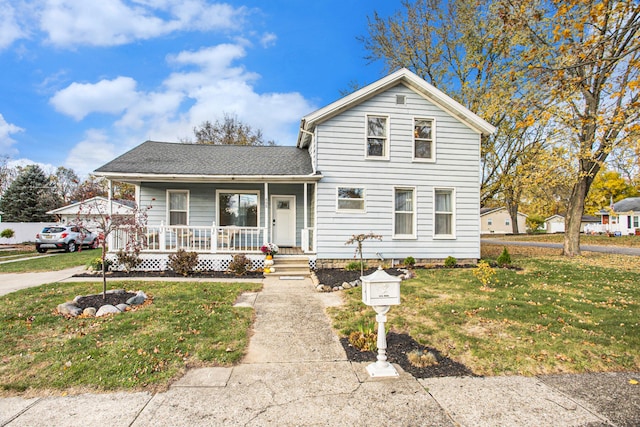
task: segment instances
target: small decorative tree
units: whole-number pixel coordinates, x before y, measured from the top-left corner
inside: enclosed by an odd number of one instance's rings
[[[84,226],[83,221],[89,221],[101,230],[100,236],[103,288],[103,299],[106,299],[107,284],[106,281],[106,266],[109,264],[106,261],[108,236],[119,233],[124,236],[125,246],[124,250],[129,253],[134,253],[138,254],[146,244],[146,240],[144,237],[148,217],[147,212],[153,206],[140,207],[136,206],[131,214],[121,215],[112,215],[111,210],[108,205],[106,209],[94,199],[93,205],[81,205],[76,216],[76,224],[80,226]]]
[[[376,239],[382,242],[382,236],[371,232],[367,234],[362,234],[352,235],[350,239],[345,242],[345,245],[349,245],[354,243],[358,244],[357,245],[354,256],[360,255],[360,264],[361,276],[365,275],[364,274],[364,264],[362,246],[363,242],[368,239]]]

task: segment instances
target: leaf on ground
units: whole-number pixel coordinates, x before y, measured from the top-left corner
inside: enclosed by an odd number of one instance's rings
[[[634,385],[638,385],[639,383],[639,381],[634,379],[630,379],[629,382],[629,384]]]

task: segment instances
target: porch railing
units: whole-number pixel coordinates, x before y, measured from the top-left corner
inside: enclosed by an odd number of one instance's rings
[[[304,253],[313,253],[313,238],[314,236],[312,228],[303,228],[301,231],[301,248]]]
[[[186,226],[170,226],[160,225],[158,226],[148,226],[143,229],[135,236],[131,236],[131,231],[124,228],[117,229],[111,236],[110,249],[114,251],[127,248],[127,243],[133,240],[141,243],[145,251],[172,252],[181,249],[198,252],[207,253],[227,252],[236,253],[255,253],[260,252],[260,247],[264,244],[266,229],[261,227],[246,227]]]

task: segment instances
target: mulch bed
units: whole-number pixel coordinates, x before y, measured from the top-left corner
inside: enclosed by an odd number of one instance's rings
[[[361,276],[360,270],[330,269],[317,269],[315,273],[319,281],[319,283],[331,286],[341,285],[345,282],[349,282],[359,280]],[[384,269],[387,273],[394,276],[398,276],[403,273],[397,269],[393,268],[394,269]],[[374,272],[378,269],[376,268],[369,268],[364,271],[365,276]]]
[[[402,369],[416,378],[425,378],[459,376],[476,376],[469,368],[444,356],[437,350],[433,348],[420,345],[412,337],[407,334],[400,334],[390,331],[387,335],[387,346],[386,353],[388,362],[398,364]],[[348,360],[355,362],[375,362],[377,359],[377,352],[365,351],[361,351],[349,343],[348,338],[345,337],[340,339],[342,345],[345,350]],[[407,354],[414,350],[420,350],[424,352],[432,352],[436,357],[438,363],[430,366],[422,367],[417,367],[412,365],[407,358]]]
[[[165,271],[134,271],[129,273],[122,271],[111,271],[106,274],[107,278],[126,278],[147,277],[170,278],[180,278],[185,276],[181,275],[169,270]],[[203,271],[201,272],[195,272],[186,276],[190,278],[229,278],[233,279],[252,278],[263,278],[264,276],[263,272],[250,271],[243,275],[239,276],[232,273],[221,271]],[[95,274],[89,273],[80,273],[73,276],[74,277],[101,277],[100,273]]]

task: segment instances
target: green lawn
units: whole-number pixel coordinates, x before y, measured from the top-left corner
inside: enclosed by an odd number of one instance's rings
[[[519,374],[524,375],[571,372],[640,370],[640,260],[636,257],[613,256],[597,254],[568,260],[558,255],[515,255],[512,261],[523,270],[498,269],[491,290],[482,290],[480,282],[473,275],[474,269],[418,269],[416,278],[401,283],[402,304],[391,308],[387,325],[391,330],[408,333],[421,344],[434,347],[453,359],[466,365],[479,375]],[[345,291],[345,305],[330,310],[336,329],[346,336],[374,317],[374,310],[361,304],[361,289]],[[503,248],[496,245],[490,256],[494,258]]]
[[[40,257],[23,261],[0,264],[0,273],[17,273],[28,272],[51,271],[55,271],[78,266],[84,266],[91,260],[101,255],[101,250],[94,250],[84,249],[80,252],[68,253],[52,251],[48,252],[46,257]],[[33,250],[35,254],[40,255]]]
[[[142,289],[154,299],[152,303],[123,314],[100,318],[77,318],[69,319],[53,313],[57,304],[70,300],[75,296],[101,292],[101,283],[57,283],[24,290],[0,297],[0,319],[2,334],[0,342],[0,394],[27,393],[31,390],[104,391],[123,389],[163,389],[189,366],[225,366],[237,363],[244,354],[248,341],[248,332],[253,319],[253,310],[249,308],[233,308],[233,304],[239,294],[260,289],[261,284],[249,283],[122,282],[111,281],[108,288]]]

